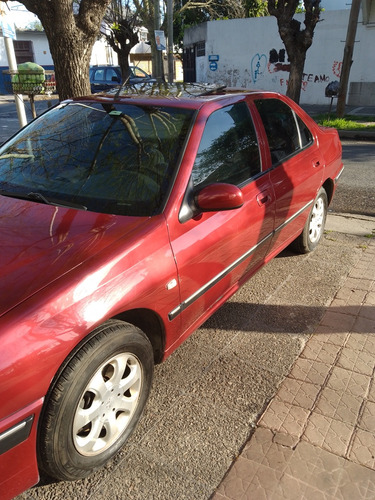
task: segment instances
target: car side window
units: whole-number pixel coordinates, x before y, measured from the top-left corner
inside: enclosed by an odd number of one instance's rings
[[[257,139],[254,127],[248,107],[245,101],[214,111],[207,120],[192,172],[193,186],[199,186],[220,182],[240,185],[261,171],[261,164]]]
[[[104,69],[96,69],[93,76],[93,80],[98,81],[104,81],[105,79]]]
[[[313,139],[312,135],[310,131],[306,125],[302,120],[301,118],[297,116],[297,120],[300,132],[301,139],[301,143],[302,149],[311,143],[312,143]]]
[[[308,145],[312,140],[311,132],[303,122],[285,102],[275,99],[255,100],[256,106],[263,122],[268,141],[273,164],[278,163],[302,148]]]
[[[120,79],[118,73],[112,68],[108,68],[107,71],[106,75],[106,79],[107,81],[120,82]]]

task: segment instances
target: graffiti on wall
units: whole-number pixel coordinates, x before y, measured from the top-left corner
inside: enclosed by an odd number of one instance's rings
[[[257,82],[259,78],[263,75],[267,67],[267,58],[265,54],[259,55],[261,54],[257,53],[253,57],[251,61],[251,72],[252,80],[255,84]]]
[[[276,49],[271,49],[268,57],[264,54],[255,54],[251,60],[251,72],[252,82],[255,83],[265,75],[267,70],[269,74],[276,74],[271,80],[275,83],[279,83],[281,87],[288,86],[288,80],[282,77],[278,77],[277,73],[282,72],[290,72],[290,63],[286,56],[286,50],[281,48],[278,52]],[[327,83],[331,80],[330,76],[326,74],[303,73],[302,82],[302,90],[306,91],[307,88],[310,83],[316,84]],[[334,61],[332,67],[332,73],[336,78],[340,78],[342,62]]]

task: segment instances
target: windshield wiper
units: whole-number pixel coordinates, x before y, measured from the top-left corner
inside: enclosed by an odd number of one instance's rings
[[[37,192],[30,192],[27,194],[8,191],[0,190],[0,195],[4,196],[18,199],[34,201],[43,203],[48,205],[64,207],[65,208],[72,208],[76,209],[87,210],[87,207],[80,204],[75,203],[63,200],[50,199],[46,197],[42,194]]]

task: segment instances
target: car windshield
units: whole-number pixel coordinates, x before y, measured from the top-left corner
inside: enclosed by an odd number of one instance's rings
[[[179,156],[191,125],[194,111],[180,108],[81,102],[62,103],[42,115],[0,148],[0,194],[18,197],[28,197],[40,201],[53,201],[82,207],[97,212],[137,216],[149,216],[160,212],[167,197],[176,172]]]

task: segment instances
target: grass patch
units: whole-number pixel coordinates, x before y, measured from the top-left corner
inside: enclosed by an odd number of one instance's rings
[[[339,130],[347,130],[351,131],[360,130],[371,130],[375,131],[375,116],[359,116],[347,115],[342,118],[337,118],[331,115],[322,114],[314,116],[314,120],[320,125],[335,128]]]

